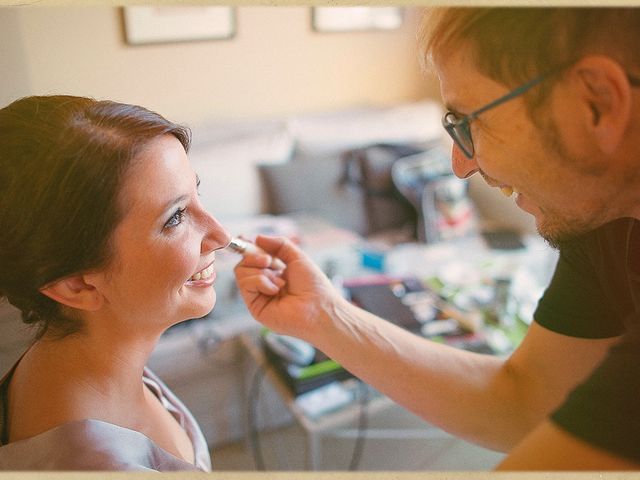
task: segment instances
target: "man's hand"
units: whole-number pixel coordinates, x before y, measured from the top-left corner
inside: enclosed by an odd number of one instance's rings
[[[323,313],[331,310],[333,305],[344,301],[340,295],[323,273],[309,258],[287,239],[278,237],[257,236],[256,245],[266,252],[262,254],[248,253],[235,268],[235,274],[240,292],[252,315],[267,327],[279,333],[290,335],[313,342],[313,332],[317,330]],[[286,267],[282,272],[268,268],[276,257],[285,263]]]

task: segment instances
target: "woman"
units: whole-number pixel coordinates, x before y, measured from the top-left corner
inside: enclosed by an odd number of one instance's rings
[[[36,340],[1,382],[0,423],[1,429],[0,470],[113,470],[130,469],[181,470],[190,469],[211,470],[210,458],[203,435],[187,409],[145,365],[161,333],[173,324],[207,314],[215,304],[214,278],[215,251],[229,244],[230,237],[221,225],[205,211],[197,195],[198,178],[188,163],[189,131],[142,107],[70,96],[49,96],[21,98],[0,111],[0,295],[22,311],[23,320],[38,327]]]

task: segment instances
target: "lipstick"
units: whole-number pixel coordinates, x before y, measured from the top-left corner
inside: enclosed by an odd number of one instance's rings
[[[241,255],[254,254],[266,254],[266,252],[259,247],[252,243],[248,241],[241,239],[237,237],[233,237],[230,242],[227,248]],[[284,262],[278,258],[272,257],[272,261],[268,268],[279,271],[283,270],[287,267]]]

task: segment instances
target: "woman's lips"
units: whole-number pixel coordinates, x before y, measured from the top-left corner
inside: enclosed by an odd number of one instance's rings
[[[210,285],[214,282],[216,277],[216,273],[214,269],[214,262],[211,262],[207,267],[196,273],[185,283],[191,286],[206,286]]]

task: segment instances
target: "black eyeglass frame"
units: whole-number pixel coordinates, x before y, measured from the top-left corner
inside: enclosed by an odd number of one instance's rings
[[[475,152],[470,127],[470,123],[483,113],[523,94],[552,75],[572,64],[574,62],[568,62],[541,75],[527,82],[495,100],[494,100],[475,111],[461,118],[457,118],[456,114],[450,110],[445,113],[442,118],[442,125],[455,143],[461,150],[467,158],[471,159]],[[627,74],[627,78],[632,86],[636,87],[640,86],[640,78]],[[464,140],[468,141],[469,145],[465,147]],[[462,128],[462,132],[458,131]]]

